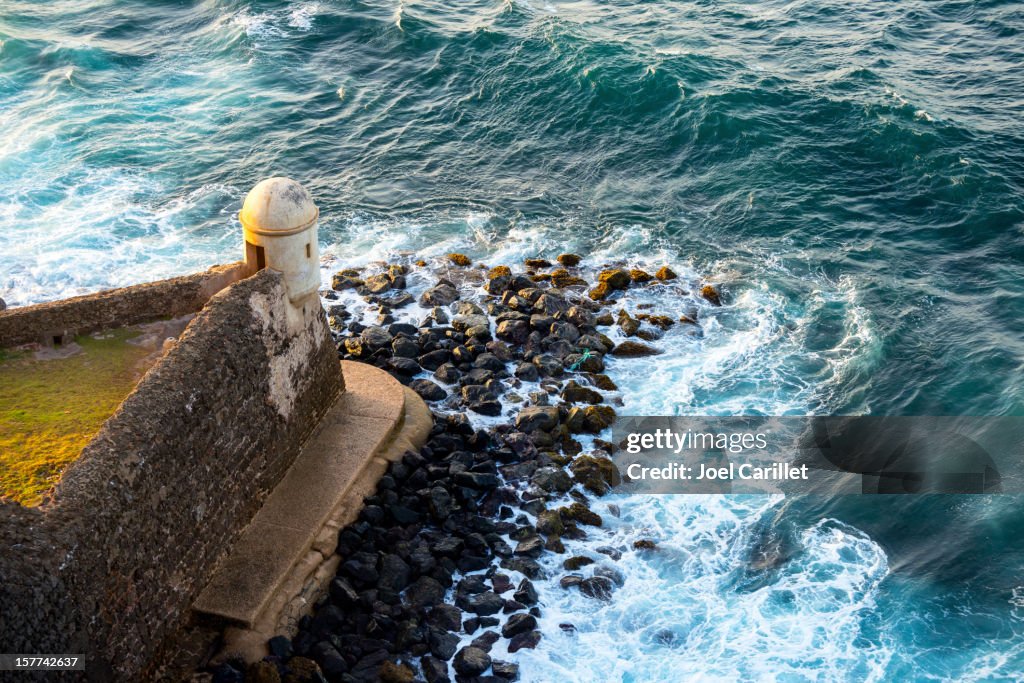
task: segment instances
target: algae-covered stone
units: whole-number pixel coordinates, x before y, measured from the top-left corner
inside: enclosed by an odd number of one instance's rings
[[[506,291],[509,287],[512,281],[512,271],[506,266],[498,266],[493,268],[489,271],[487,276],[488,280],[485,286],[486,291],[493,295],[498,295]]]
[[[663,330],[667,330],[675,324],[671,317],[664,315],[643,314],[639,314],[635,317],[639,320],[647,322]]]
[[[590,377],[591,382],[599,389],[607,391],[616,391],[618,388],[614,381],[607,375],[603,374],[591,374]]]
[[[633,269],[628,272],[633,282],[640,283],[645,283],[650,281],[654,278],[650,274],[643,270],[639,269]]]
[[[597,495],[603,495],[609,491],[610,487],[615,486],[621,483],[621,476],[613,461],[607,458],[587,455],[581,455],[570,464],[570,468],[576,480],[588,490]]]
[[[381,666],[378,672],[378,678],[381,683],[412,683],[415,678],[414,672],[408,665],[386,661]]]
[[[578,255],[569,253],[558,255],[557,260],[561,265],[568,267],[575,267],[582,261],[582,257]]]
[[[574,521],[585,525],[601,527],[603,523],[601,516],[595,513],[582,503],[575,502],[566,507],[559,508],[559,513],[564,521]]]
[[[616,420],[616,413],[612,407],[605,405],[595,405],[584,408],[584,424],[585,430],[591,433],[597,433],[609,427]]]
[[[550,280],[555,287],[562,288],[566,288],[576,286],[587,286],[587,281],[577,276],[570,274],[566,269],[560,269],[553,271],[550,275]]]
[[[566,384],[561,393],[561,398],[568,403],[576,403],[599,404],[603,402],[603,398],[601,394],[593,390],[583,386],[576,382],[571,380]]]
[[[364,285],[371,294],[380,294],[389,290],[392,286],[392,281],[387,275],[379,274],[365,278]]]
[[[339,271],[332,276],[332,288],[339,291],[347,289],[351,289],[364,285],[363,280],[355,276],[348,274],[348,271]]]
[[[656,278],[661,281],[666,281],[676,279],[678,276],[672,269],[667,266],[664,266],[658,270],[655,275]]]
[[[629,287],[631,280],[630,275],[625,269],[612,269],[599,272],[598,279],[599,283],[603,283],[614,290],[623,290]]]
[[[564,529],[562,518],[557,510],[544,510],[537,515],[536,530],[541,534],[548,535],[560,536]]]
[[[446,256],[451,262],[458,266],[465,267],[472,265],[472,261],[469,257],[464,254],[460,253],[451,253]]]
[[[705,299],[715,306],[721,306],[721,296],[717,287],[710,284],[706,284],[701,288],[700,293],[701,297]]]
[[[656,355],[661,353],[660,349],[635,341],[627,340],[615,346],[612,350],[611,355],[625,358],[640,357]]]
[[[567,559],[563,562],[563,567],[569,571],[574,571],[582,568],[583,567],[594,563],[594,560],[585,556],[574,556]]]

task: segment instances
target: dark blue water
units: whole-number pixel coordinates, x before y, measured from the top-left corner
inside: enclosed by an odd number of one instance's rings
[[[240,255],[236,213],[247,188],[269,174],[289,175],[308,185],[322,208],[321,238],[332,263],[364,263],[411,248],[430,258],[455,249],[492,261],[575,250],[598,262],[664,263],[724,285],[730,305],[707,313],[704,339],[667,336],[665,356],[615,367],[627,409],[636,413],[850,413],[944,415],[1024,415],[1024,7],[1013,2],[458,2],[53,1],[6,0],[0,11],[0,297],[19,305],[193,270]],[[788,680],[1024,678],[1024,514],[1016,497],[918,498],[910,502],[629,499],[608,533],[625,541],[651,528],[679,554],[659,562],[626,556],[629,578],[614,605],[598,610],[553,590],[546,592],[553,636],[520,660],[528,678],[656,680],[694,676]],[[752,530],[772,519],[802,550],[768,585],[745,593],[734,585]],[[559,641],[557,619],[577,622],[578,637]],[[680,635],[673,648],[654,635],[667,627]]]

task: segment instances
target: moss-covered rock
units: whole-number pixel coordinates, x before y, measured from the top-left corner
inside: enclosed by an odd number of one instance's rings
[[[700,293],[701,297],[708,301],[715,306],[721,306],[722,304],[720,290],[715,286],[710,284],[706,284],[701,288]]]
[[[498,266],[489,270],[487,277],[488,279],[485,288],[490,294],[495,295],[501,294],[507,290],[511,284],[512,280],[512,274],[511,269],[506,266]]]
[[[649,323],[663,330],[667,330],[675,324],[671,317],[663,315],[645,314],[641,313],[636,315],[636,319]]]
[[[599,404],[603,402],[603,398],[601,394],[580,384],[575,381],[571,381],[566,384],[561,393],[561,398],[568,403],[576,403]]]
[[[563,568],[569,571],[574,571],[586,566],[593,564],[594,560],[585,556],[574,556],[566,559],[563,563]]]
[[[615,391],[619,388],[612,379],[608,375],[595,373],[590,375],[591,382],[598,388],[605,391]]]
[[[614,290],[623,290],[629,287],[631,280],[629,272],[623,269],[612,269],[599,272],[598,282],[606,284],[610,288]]]
[[[629,340],[619,343],[611,352],[611,355],[621,357],[641,357],[661,354],[660,350],[643,343]]]
[[[667,266],[664,266],[656,272],[655,276],[658,280],[662,281],[675,280],[678,276],[672,269]]]
[[[642,269],[632,269],[628,272],[633,282],[640,284],[649,282],[655,278]]]
[[[605,405],[595,405],[584,408],[584,427],[586,431],[596,434],[612,425],[616,418],[616,413],[612,407]]]
[[[415,678],[414,672],[408,665],[389,661],[385,661],[381,666],[378,672],[378,678],[381,683],[412,683]]]
[[[608,284],[600,281],[597,285],[588,292],[588,296],[595,301],[602,301],[608,298],[613,293],[613,289]]]
[[[447,255],[448,260],[458,266],[465,267],[472,265],[472,260],[464,254],[460,253],[451,253]]]
[[[547,536],[561,536],[564,530],[564,525],[561,516],[557,510],[545,510],[540,512],[537,516],[536,531]]]
[[[603,525],[603,520],[600,515],[590,510],[585,504],[579,502],[575,502],[566,507],[559,508],[559,513],[564,521],[571,521],[586,525],[600,527]]]
[[[570,468],[576,481],[582,485],[585,489],[597,495],[603,495],[609,491],[611,487],[621,483],[621,476],[615,464],[608,458],[589,455],[583,455],[578,457],[570,464]]]
[[[588,286],[586,280],[571,274],[566,269],[560,269],[553,271],[550,275],[550,280],[555,287],[564,288],[575,286]]]

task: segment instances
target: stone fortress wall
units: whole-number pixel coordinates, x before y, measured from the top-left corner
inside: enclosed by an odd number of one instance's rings
[[[88,332],[198,312],[179,339],[150,370],[37,508],[0,500],[0,651],[11,653],[76,653],[86,655],[89,680],[149,680],[157,677],[194,628],[192,605],[277,484],[282,480],[325,414],[336,409],[345,387],[338,355],[316,292],[320,272],[314,267],[276,269],[275,258],[316,260],[316,209],[302,187],[276,179],[260,198],[261,214],[242,215],[246,233],[246,262],[216,267],[204,273],[51,303],[0,311],[0,347],[33,342],[49,343]],[[292,224],[274,224],[273,201],[293,202],[282,215]],[[285,249],[275,252],[275,229],[281,230]],[[79,681],[82,672],[65,672],[62,678]]]
[[[27,509],[13,503],[0,504],[0,640],[10,652],[88,653],[91,677],[124,679],[144,674],[160,664],[160,653],[186,624],[190,606],[236,538],[289,467],[302,444],[343,389],[342,374],[321,307],[309,306],[298,322],[289,319],[283,278],[273,270],[263,270],[214,296],[159,363],[145,377],[68,470],[43,506]]]

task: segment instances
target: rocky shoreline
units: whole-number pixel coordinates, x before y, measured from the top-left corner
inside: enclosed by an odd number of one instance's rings
[[[623,576],[605,564],[581,573],[594,559],[567,555],[562,539],[580,539],[604,521],[589,505],[592,497],[604,495],[621,480],[611,458],[616,446],[600,438],[615,419],[616,384],[605,372],[605,356],[627,358],[661,353],[655,344],[669,329],[680,325],[688,334],[700,335],[697,306],[668,315],[639,305],[632,313],[617,303],[623,293],[636,288],[685,287],[671,267],[663,266],[652,275],[643,270],[607,266],[588,281],[579,255],[562,254],[556,263],[528,258],[521,273],[507,266],[481,267],[462,254],[450,254],[442,269],[420,261],[338,271],[324,296],[341,358],[370,363],[385,370],[418,393],[436,414],[428,445],[392,464],[354,523],[340,531],[338,552],[343,561],[326,597],[291,639],[280,635],[269,642],[270,656],[254,665],[227,662],[210,671],[213,682],[387,681],[517,681],[518,665],[491,655],[494,645],[504,638],[508,654],[536,646],[545,635],[537,628],[542,609],[533,582],[546,577],[538,559],[545,553],[566,554],[560,585],[596,600],[610,600]],[[711,305],[722,305],[718,288],[707,283],[685,284]],[[430,279],[418,298],[407,291],[409,278]],[[365,302],[360,315],[353,315],[351,301]],[[652,541],[637,541],[637,549],[654,550]],[[604,332],[617,327],[618,344]],[[404,310],[422,316],[412,324]]]

